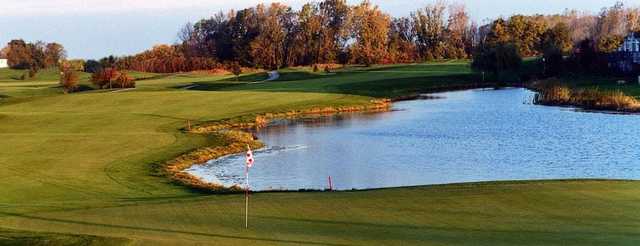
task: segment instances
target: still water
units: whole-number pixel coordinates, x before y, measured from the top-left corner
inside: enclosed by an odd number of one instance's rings
[[[278,190],[323,189],[328,188],[328,177],[332,176],[333,188],[343,190],[500,180],[589,178],[640,179],[640,115],[622,115],[581,112],[567,108],[538,106],[529,104],[534,93],[524,89],[507,89],[503,90],[472,90],[434,94],[441,99],[408,101],[395,103],[393,112],[345,115],[312,120],[281,122],[255,133],[268,147],[255,151],[255,163],[250,174],[251,190]],[[212,182],[228,185],[244,183],[244,154],[210,161],[205,165],[192,167],[188,172]]]

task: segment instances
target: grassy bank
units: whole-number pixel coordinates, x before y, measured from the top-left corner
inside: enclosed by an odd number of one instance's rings
[[[191,134],[183,131],[188,121],[196,124],[233,119],[254,119],[260,114],[328,107],[349,107],[367,104],[374,98],[392,97],[459,86],[474,86],[478,81],[466,62],[384,66],[368,68],[354,67],[337,70],[334,74],[314,73],[308,67],[283,70],[280,80],[267,83],[247,83],[248,77],[236,81],[234,77],[199,74],[154,75],[138,81],[136,90],[115,93],[99,90],[63,95],[55,80],[0,81],[0,178],[0,244],[12,244],[33,238],[43,242],[51,238],[72,243],[76,240],[150,245],[203,244],[323,244],[346,245],[395,244],[462,244],[466,242],[489,245],[504,244],[571,244],[597,243],[607,241],[620,244],[633,244],[638,235],[640,185],[635,182],[541,182],[437,186],[340,193],[268,193],[255,195],[251,230],[242,229],[242,197],[235,195],[206,195],[173,183],[158,170],[166,161],[199,148],[226,146],[225,140],[216,135]],[[263,75],[244,75],[259,78]]]

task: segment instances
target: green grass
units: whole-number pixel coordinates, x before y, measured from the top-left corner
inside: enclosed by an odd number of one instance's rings
[[[463,60],[444,63],[344,68],[334,74],[314,73],[307,68],[283,69],[281,80],[254,84],[245,83],[251,78],[261,80],[263,74],[245,75],[245,80],[236,82],[232,76],[213,76],[194,74],[135,74],[147,79],[139,80],[135,90],[115,93],[99,90],[63,95],[53,80],[17,81],[0,81],[0,161],[0,244],[100,244],[168,245],[201,244],[271,244],[331,244],[335,245],[408,244],[436,245],[472,243],[482,245],[517,244],[637,244],[640,236],[640,183],[612,181],[559,181],[469,184],[390,189],[358,192],[320,193],[263,193],[252,196],[251,229],[242,229],[242,195],[205,195],[171,183],[156,173],[157,165],[182,153],[204,146],[217,146],[223,143],[218,137],[188,134],[179,131],[188,121],[201,122],[315,107],[364,104],[375,97],[387,97],[427,91],[445,86],[473,84],[477,78]]]

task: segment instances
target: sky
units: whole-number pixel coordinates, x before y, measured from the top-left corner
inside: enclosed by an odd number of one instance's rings
[[[99,58],[110,55],[124,55],[133,54],[149,48],[156,44],[177,42],[177,31],[188,22],[194,22],[218,12],[254,6],[259,3],[267,4],[276,1],[270,0],[90,0],[0,0],[0,41],[1,47],[12,39],[21,38],[27,41],[41,40],[47,42],[57,42],[64,45],[70,58]],[[480,23],[493,18],[515,14],[548,14],[561,13],[566,9],[573,9],[595,13],[604,7],[612,6],[617,0],[451,0],[447,2],[465,3],[472,19]],[[407,16],[414,11],[436,0],[369,0],[374,4],[379,5],[381,9],[393,16]],[[282,0],[278,1],[298,9],[308,0],[296,0],[290,1]],[[640,0],[623,0],[624,6],[640,6]],[[347,0],[351,4],[358,4],[361,0]]]

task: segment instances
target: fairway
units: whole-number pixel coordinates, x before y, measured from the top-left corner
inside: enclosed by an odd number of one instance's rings
[[[331,106],[352,106],[365,104],[376,98],[388,98],[447,89],[479,86],[479,75],[472,73],[467,61],[443,63],[344,68],[330,74],[313,72],[308,68],[282,69],[279,80],[256,84],[249,82],[265,80],[262,73],[244,75],[238,79],[228,76],[193,74],[133,74],[140,79],[135,90],[112,93],[108,90],[91,90],[64,95],[51,74],[28,82],[12,79],[17,72],[0,68],[0,245],[49,243],[110,245],[187,245],[191,244],[258,245],[306,244],[315,245],[392,245],[405,244],[428,245],[461,244],[495,245],[530,244],[582,245],[597,244],[637,245],[640,241],[640,183],[633,181],[540,181],[445,185],[352,192],[304,193],[261,193],[252,195],[252,214],[249,231],[243,228],[243,195],[204,194],[175,184],[158,172],[164,162],[200,147],[226,145],[225,140],[216,135],[189,134],[182,131],[188,121],[196,124],[229,119],[251,119],[262,113],[273,113]],[[80,83],[89,86],[87,74]]]

